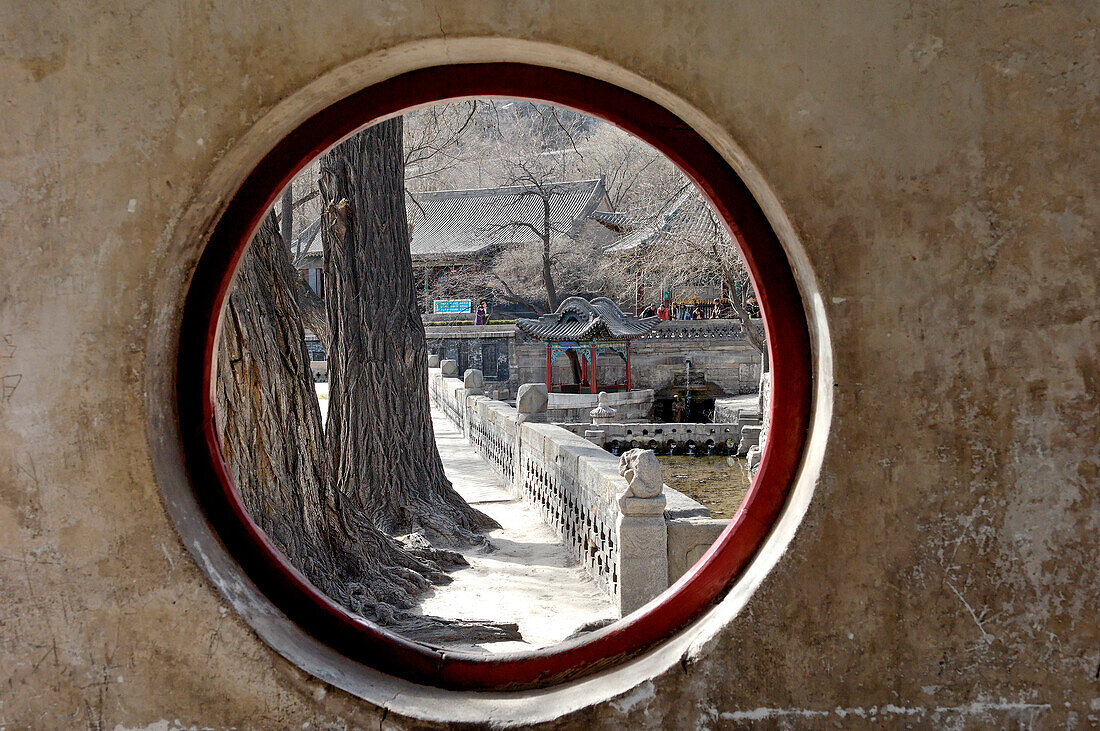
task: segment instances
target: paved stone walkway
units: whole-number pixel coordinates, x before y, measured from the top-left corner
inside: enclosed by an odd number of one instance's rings
[[[438,587],[426,595],[419,608],[423,613],[444,617],[516,622],[525,641],[490,643],[482,645],[452,645],[457,649],[479,649],[493,653],[533,649],[558,643],[588,622],[617,616],[610,600],[567,551],[554,532],[530,506],[510,495],[487,463],[476,452],[456,427],[440,412],[433,408],[432,416],[436,439],[448,478],[466,501],[494,518],[503,527],[488,534],[496,551],[462,550],[471,566],[452,572],[453,583]]]

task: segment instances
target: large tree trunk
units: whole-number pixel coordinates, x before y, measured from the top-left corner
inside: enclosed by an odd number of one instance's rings
[[[417,303],[406,220],[402,158],[402,120],[396,118],[374,125],[330,150],[321,160],[320,186],[326,219],[322,231],[325,254],[326,298],[330,325],[328,441],[337,489],[347,508],[363,512],[384,532],[397,535],[421,532],[435,544],[484,542],[477,532],[497,525],[492,519],[466,504],[446,478],[434,439],[427,393],[427,351],[424,330]]]
[[[261,224],[245,256],[227,304],[219,347],[216,384],[216,415],[221,446],[235,484],[250,515],[287,558],[316,587],[352,611],[415,637],[445,639],[454,635],[487,639],[515,639],[515,627],[472,622],[453,623],[406,613],[415,603],[412,597],[433,584],[450,582],[439,563],[462,563],[461,556],[428,549],[416,555],[376,529],[369,521],[349,519],[336,503],[298,306],[293,288],[296,277],[273,216],[269,215]]]
[[[314,561],[326,561],[327,535],[323,506],[329,489],[319,411],[311,381],[300,377],[309,372],[295,301],[277,264],[281,241],[271,215],[263,221],[243,261],[226,307],[219,346],[216,391],[216,410],[222,448],[238,490],[251,516],[294,565],[312,577]]]

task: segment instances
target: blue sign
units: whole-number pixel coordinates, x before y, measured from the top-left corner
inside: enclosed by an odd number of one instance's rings
[[[468,299],[463,300],[434,300],[434,307],[433,311],[435,314],[452,313],[471,313],[471,309],[472,301]]]

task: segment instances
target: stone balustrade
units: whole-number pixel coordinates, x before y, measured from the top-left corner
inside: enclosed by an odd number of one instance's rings
[[[680,523],[684,517],[709,518],[707,509],[659,482],[654,495],[651,472],[643,482],[627,465],[657,465],[651,456],[624,456],[622,461],[582,437],[545,421],[546,396],[543,384],[530,384],[520,389],[518,408],[474,392],[465,385],[479,380],[465,373],[464,380],[443,374],[440,368],[429,368],[429,389],[432,401],[463,432],[475,450],[491,465],[512,495],[529,502],[560,535],[564,544],[614,601],[623,615],[635,610],[664,590],[683,571],[669,572],[669,556],[673,556],[678,565],[684,562],[684,548],[668,537],[682,535]],[[677,507],[674,516],[666,512],[666,503]]]
[[[671,340],[741,340],[745,338],[745,328],[739,321],[730,319],[713,319],[711,320],[674,320],[662,322],[657,327],[645,334],[638,337],[638,341]],[[763,320],[757,319],[752,323],[763,336]]]
[[[597,428],[590,424],[560,423],[560,427],[582,436],[593,430],[598,431],[598,439],[588,437],[596,444],[616,453],[635,448],[651,449],[660,454],[678,453],[688,451],[698,454],[740,454],[739,447],[745,425],[739,422],[713,423],[652,423],[648,422],[628,423],[613,423],[601,423]]]

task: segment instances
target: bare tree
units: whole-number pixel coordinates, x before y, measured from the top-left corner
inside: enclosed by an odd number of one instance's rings
[[[555,198],[561,198],[565,191],[561,184],[545,180],[543,175],[520,161],[513,163],[512,184],[525,187],[518,195],[521,201],[531,200],[538,209],[533,221],[517,218],[493,227],[489,235],[495,237],[505,233],[510,240],[506,245],[508,249],[492,272],[505,290],[504,298],[527,305],[538,311],[555,311],[560,302],[553,266],[566,250],[559,242],[573,238],[573,231],[554,224],[552,213]],[[509,285],[502,272],[520,273],[522,262],[537,262],[538,275],[545,293],[545,304],[528,297],[519,296]],[[536,256],[530,256],[530,247],[522,243],[534,243]],[[535,237],[519,236],[521,232]]]
[[[585,236],[584,229],[554,213],[570,193],[584,160],[577,143],[596,120],[548,105],[509,103],[490,107],[489,112],[494,115],[496,139],[492,140],[498,163],[496,184],[517,187],[518,208],[511,219],[484,227],[481,234],[497,243],[495,260],[478,283],[493,290],[499,298],[528,308],[540,313],[556,309],[563,298],[562,294],[591,293],[592,277],[600,255],[601,242]]]
[[[281,235],[284,242],[288,242],[292,240],[294,231],[293,224],[294,196],[292,183],[285,187],[281,196],[281,209],[279,222]]]
[[[639,138],[611,124],[600,122],[585,139],[580,148],[583,159],[582,173],[587,177],[599,177],[603,179],[612,206],[632,219],[641,220],[656,214],[660,207],[682,186],[683,176],[673,163],[657,150]]]
[[[682,177],[681,186],[656,214],[635,222],[638,228],[632,238],[632,245],[612,249],[603,263],[602,273],[621,295],[633,289],[639,281],[646,281],[651,288],[678,290],[710,283],[722,283],[728,293],[729,316],[741,323],[748,342],[766,357],[766,345],[763,335],[755,323],[755,296],[745,263],[736,241],[694,184]]]
[[[432,185],[438,185],[445,180],[449,172],[461,170],[479,150],[478,144],[468,144],[476,138],[466,132],[473,131],[480,104],[476,99],[467,102],[435,104],[404,114],[403,159],[406,185],[411,187],[415,181],[422,179],[430,180]]]

